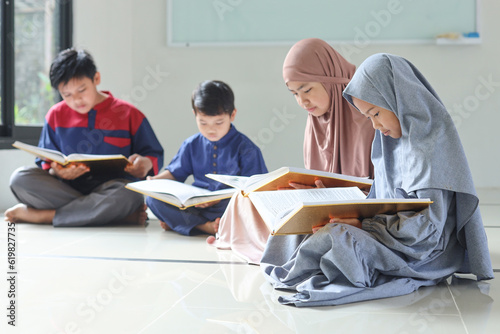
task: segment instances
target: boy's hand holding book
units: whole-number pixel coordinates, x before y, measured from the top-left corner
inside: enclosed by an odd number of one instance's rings
[[[90,171],[89,167],[83,163],[71,163],[64,166],[56,162],[51,162],[50,167],[49,173],[58,177],[59,178],[67,180],[72,180],[77,178]]]
[[[121,173],[129,165],[135,165],[130,168],[131,172],[143,178],[152,167],[152,162],[147,158],[137,155],[133,155],[128,159],[124,156],[120,154],[86,154],[74,153],[67,156],[60,152],[55,150],[39,147],[16,141],[13,146],[30,153],[51,164],[52,169],[50,173],[69,180],[80,176],[89,171],[96,174],[105,173]],[[144,174],[144,170],[149,167],[149,169]],[[62,169],[69,166],[70,168]],[[57,165],[52,164],[57,162]]]
[[[153,167],[153,164],[151,160],[138,154],[134,154],[128,158],[129,164],[125,168],[125,172],[126,172],[139,179],[143,179]]]

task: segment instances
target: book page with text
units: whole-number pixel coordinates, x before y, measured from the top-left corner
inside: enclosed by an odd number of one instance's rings
[[[181,203],[185,203],[188,199],[196,197],[214,196],[224,194],[232,194],[235,189],[223,189],[215,191],[212,191],[176,181],[167,179],[158,179],[154,180],[149,180],[133,182],[128,184],[126,187],[139,192],[148,193],[169,194],[178,198]]]
[[[249,178],[250,177],[244,176],[229,175],[217,174],[206,174],[205,176],[209,178],[237,189],[242,190],[244,189],[246,183]]]
[[[272,223],[277,217],[281,217],[295,207],[298,203],[305,202],[316,202],[342,200],[365,199],[366,195],[357,187],[346,187],[344,188],[321,188],[305,189],[285,190],[271,191],[253,192],[248,195],[261,217],[267,222]]]

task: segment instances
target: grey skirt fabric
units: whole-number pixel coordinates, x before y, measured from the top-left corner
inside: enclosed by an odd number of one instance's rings
[[[442,260],[437,258],[426,268],[413,268],[406,258],[384,246],[367,232],[355,227],[339,224],[329,224],[314,235],[302,236],[273,236],[269,241],[261,263],[261,267],[265,275],[274,288],[295,291],[295,295],[291,297],[280,297],[280,303],[298,306],[314,306],[337,305],[366,300],[397,296],[410,293],[422,286],[436,285],[461,267],[461,253],[457,254],[455,264],[445,266],[435,265]],[[293,252],[292,256],[286,261],[285,256]]]

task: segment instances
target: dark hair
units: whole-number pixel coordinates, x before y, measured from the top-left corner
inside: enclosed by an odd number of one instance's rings
[[[61,83],[66,84],[73,78],[81,79],[82,78],[87,77],[93,80],[97,70],[93,57],[85,50],[79,50],[74,48],[70,48],[60,52],[53,61],[50,70],[50,79],[52,87],[57,89]]]
[[[231,115],[235,108],[234,103],[234,94],[230,87],[225,83],[221,81],[212,80],[208,80],[199,84],[197,88],[193,92],[191,102],[192,100],[192,107],[195,113],[200,112],[209,116],[214,116],[223,114],[227,114]]]

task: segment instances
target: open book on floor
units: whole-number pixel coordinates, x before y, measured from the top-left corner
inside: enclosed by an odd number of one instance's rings
[[[133,182],[126,185],[126,188],[130,190],[135,191],[183,209],[193,206],[214,201],[230,198],[237,189],[231,188],[212,191],[176,181],[167,179],[157,179],[153,180],[148,180]]]
[[[357,187],[362,190],[368,191],[374,181],[370,179],[326,172],[295,167],[283,167],[268,173],[262,174],[257,174],[249,177],[217,174],[206,174],[207,177],[243,191],[244,195],[257,191],[266,191],[277,190],[281,188],[289,188],[289,183],[293,182],[301,184],[314,186],[314,181],[320,179],[327,188],[334,187]]]
[[[99,155],[74,153],[67,156],[58,151],[27,144],[22,142],[16,141],[12,145],[17,148],[23,150],[36,156],[43,160],[56,162],[64,166],[73,163],[82,163],[88,166],[93,173],[104,173],[123,172],[124,169],[129,163],[128,159],[124,156],[120,154],[114,155]]]
[[[327,223],[331,217],[342,218],[356,218],[360,219],[372,217],[379,214],[393,214],[400,211],[420,211],[426,208],[433,202],[429,199],[367,199],[363,192],[353,186],[346,188],[317,188],[313,189],[254,192],[249,194],[250,199],[270,230],[272,235],[297,234],[311,234],[313,226]]]

